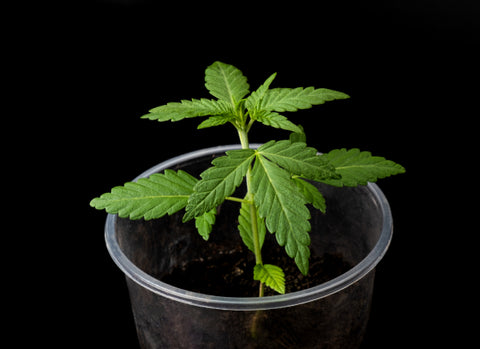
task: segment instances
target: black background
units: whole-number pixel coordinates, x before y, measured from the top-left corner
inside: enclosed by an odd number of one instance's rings
[[[35,208],[33,218],[18,217],[19,226],[34,226],[17,242],[36,251],[31,257],[21,304],[27,304],[16,323],[27,324],[35,335],[16,338],[63,347],[136,348],[136,335],[123,276],[108,256],[103,239],[104,214],[89,207],[90,200],[170,157],[204,147],[238,142],[234,130],[227,127],[196,131],[197,119],[174,123],[159,123],[138,118],[151,108],[174,100],[209,97],[204,85],[204,68],[218,60],[237,66],[248,78],[252,90],[274,72],[278,72],[274,87],[316,86],[340,90],[352,96],[349,100],[333,102],[291,115],[291,120],[304,126],[309,144],[320,151],[356,147],[393,160],[405,166],[408,173],[378,182],[391,204],[395,228],[392,246],[378,267],[372,313],[364,348],[419,347],[442,343],[458,344],[468,332],[466,325],[457,330],[454,326],[461,323],[459,301],[468,298],[470,288],[461,280],[469,264],[465,241],[473,238],[463,194],[474,195],[474,158],[468,151],[473,149],[478,79],[479,11],[470,2],[398,1],[256,3],[165,2],[125,0],[88,2],[69,2],[49,8],[23,8],[14,30],[18,35],[9,54],[13,61],[6,67],[15,75],[10,90],[21,95],[14,114],[20,122],[16,148],[28,141],[29,147],[12,158],[26,166],[17,180],[26,193],[38,193],[33,203],[21,194],[18,202]],[[288,133],[257,126],[250,136],[253,143],[288,137]]]

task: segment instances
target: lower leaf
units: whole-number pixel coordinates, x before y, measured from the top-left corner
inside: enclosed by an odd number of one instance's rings
[[[199,233],[203,238],[204,240],[208,240],[214,224],[215,224],[217,211],[215,207],[214,209],[211,210],[206,212],[202,215],[197,217],[195,217],[195,225]]]
[[[274,265],[268,264],[257,264],[254,268],[254,280],[260,281],[277,292],[281,294],[285,294],[285,276],[283,270],[279,267]]]

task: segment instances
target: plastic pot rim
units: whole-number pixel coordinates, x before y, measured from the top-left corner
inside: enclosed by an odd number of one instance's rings
[[[126,276],[141,286],[159,295],[175,301],[206,308],[236,311],[252,311],[282,308],[306,303],[326,297],[342,290],[358,281],[374,269],[385,254],[391,242],[393,231],[393,222],[390,207],[386,198],[378,186],[373,183],[368,183],[367,187],[375,198],[383,217],[382,229],[378,241],[365,258],[348,271],[329,281],[307,289],[286,294],[264,297],[230,297],[216,296],[194,292],[172,286],[153,277],[143,271],[130,261],[122,251],[116,239],[116,225],[117,215],[108,214],[105,226],[105,238],[108,251],[114,261]],[[160,163],[137,176],[134,181],[146,177],[183,162],[200,157],[242,148],[240,145],[223,145],[189,152]],[[257,148],[262,144],[251,144],[250,148]]]

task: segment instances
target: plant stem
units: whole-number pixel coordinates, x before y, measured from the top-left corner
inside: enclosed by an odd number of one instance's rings
[[[248,131],[246,131],[243,129],[237,128],[237,129],[242,147],[242,149],[249,149]]]
[[[261,253],[261,249],[259,239],[258,229],[257,218],[257,211],[255,206],[252,202],[252,204],[250,204],[250,215],[252,228],[253,238],[254,252],[256,260],[256,264],[263,264]],[[253,200],[253,195],[250,193],[248,193],[249,199]],[[250,169],[249,168],[247,175],[247,179],[250,174]]]
[[[247,171],[246,179],[247,185],[247,200],[251,202],[250,204],[250,216],[252,232],[253,236],[252,237],[253,241],[256,264],[260,264],[263,265],[259,235],[258,230],[257,214],[257,210],[253,202],[254,195],[251,189],[252,173],[252,169],[251,164]],[[240,139],[242,145],[242,149],[249,149],[248,131],[243,128],[237,128]],[[259,297],[264,297],[264,286],[262,282],[260,282],[259,289]]]
[[[242,203],[246,202],[246,200],[244,199],[239,198],[235,197],[227,197],[224,199],[237,202]]]

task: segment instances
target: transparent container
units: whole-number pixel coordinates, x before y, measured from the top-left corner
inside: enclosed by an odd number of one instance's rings
[[[222,220],[229,222],[233,229],[214,230],[209,241],[205,242],[197,233],[192,223],[182,224],[183,212],[152,221],[122,219],[109,214],[106,221],[106,243],[111,256],[120,269],[125,273],[138,335],[141,348],[221,348],[333,348],[352,349],[360,346],[368,321],[374,281],[374,268],[384,255],[392,238],[392,218],[388,202],[379,188],[374,184],[352,188],[338,188],[316,183],[327,201],[327,213],[323,214],[316,210],[312,210],[311,250],[320,256],[327,253],[341,255],[353,267],[339,276],[316,286],[289,294],[264,297],[225,297],[199,293],[175,287],[161,281],[163,276],[192,259],[204,258],[215,253],[215,248],[222,245],[228,247],[242,242],[236,230],[238,209],[224,210],[217,216],[217,225],[222,226]],[[136,178],[147,177],[168,168],[184,170],[196,176],[209,166],[213,158],[240,146],[234,145],[204,149],[173,158],[150,169]]]

